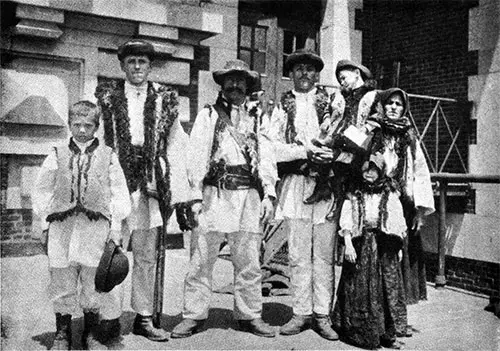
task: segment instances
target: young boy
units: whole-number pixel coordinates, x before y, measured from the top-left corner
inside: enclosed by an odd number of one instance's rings
[[[117,157],[112,149],[99,142],[94,133],[98,130],[100,113],[96,105],[88,101],[80,101],[70,107],[68,122],[71,136],[69,143],[55,147],[44,161],[37,179],[33,196],[33,209],[44,221],[44,230],[48,230],[48,254],[50,273],[49,293],[53,303],[56,316],[56,333],[53,349],[62,350],[71,350],[71,317],[79,304],[84,314],[84,329],[82,335],[82,347],[86,349],[107,349],[98,340],[97,335],[100,295],[95,289],[95,278],[96,270],[108,239],[114,240],[118,246],[121,240],[120,221],[129,215],[131,208],[126,181]],[[78,295],[79,282],[82,289]]]

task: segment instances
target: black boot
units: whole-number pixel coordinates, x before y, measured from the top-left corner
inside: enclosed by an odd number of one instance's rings
[[[144,336],[150,340],[155,341],[168,341],[168,333],[164,330],[160,328],[154,328],[152,321],[152,316],[143,316],[137,313],[135,320],[134,319],[133,332],[135,334]]]
[[[328,174],[322,174],[320,172],[316,178],[316,184],[312,195],[311,195],[302,202],[305,204],[313,204],[325,200],[331,199],[332,194],[332,190],[328,178]]]
[[[82,348],[86,350],[108,350],[108,348],[100,342],[98,337],[99,335],[98,331],[99,325],[99,317],[98,313],[92,312],[84,312],[84,328],[82,334]]]
[[[102,319],[100,323],[100,331],[99,333],[100,337],[100,341],[105,344],[106,344],[119,339],[121,334],[121,327],[119,318],[107,320]]]
[[[56,313],[56,332],[54,341],[51,350],[71,350],[71,342],[72,338],[71,325],[71,320],[72,316],[68,314],[64,314]]]

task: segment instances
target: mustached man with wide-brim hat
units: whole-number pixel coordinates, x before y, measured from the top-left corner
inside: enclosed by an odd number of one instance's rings
[[[276,219],[284,219],[289,230],[288,242],[291,277],[293,317],[279,329],[281,335],[294,335],[312,327],[319,335],[329,340],[336,340],[339,336],[332,330],[329,316],[334,290],[334,229],[333,224],[325,219],[332,202],[333,197],[309,204],[304,203],[304,199],[311,195],[316,184],[315,179],[309,172],[309,164],[328,165],[334,160],[332,150],[313,145],[311,141],[320,135],[320,125],[329,113],[330,97],[324,89],[316,86],[320,73],[324,66],[323,60],[315,52],[305,49],[300,49],[289,55],[284,65],[294,85],[294,89],[283,94],[279,106],[274,110],[270,120],[269,133],[274,145],[282,183],[276,215]]]
[[[166,85],[152,82],[148,79],[152,69],[152,63],[157,57],[154,47],[151,43],[138,39],[132,39],[119,47],[117,54],[121,69],[125,75],[125,80],[109,80],[98,85],[95,94],[103,114],[105,143],[117,150],[120,162],[124,170],[133,206],[132,214],[128,217],[126,222],[129,229],[124,236],[124,248],[130,239],[134,259],[132,271],[132,307],[137,314],[134,322],[133,333],[144,336],[152,341],[167,341],[168,335],[164,329],[154,327],[152,322],[157,236],[167,211],[160,212],[160,208],[171,208],[176,204],[189,200],[190,189],[187,181],[185,148],[188,138],[179,121],[178,114],[178,98],[177,91]],[[108,310],[103,312],[103,319],[117,321],[121,313],[120,304],[109,303]]]
[[[248,65],[240,60],[227,61],[224,68],[213,72],[214,81],[222,87],[215,104],[205,106],[199,113],[191,131],[188,155],[189,163],[189,179],[198,202],[193,206],[195,227],[192,234],[192,253],[189,271],[185,280],[184,295],[183,321],[174,328],[171,334],[171,338],[185,338],[201,330],[209,313],[213,267],[219,253],[220,244],[226,239],[229,244],[234,271],[234,306],[233,315],[241,330],[263,337],[275,337],[274,329],[262,320],[262,300],[261,283],[262,277],[259,259],[262,237],[263,224],[269,220],[273,210],[272,201],[275,197],[276,167],[272,148],[267,138],[260,133],[261,109],[248,99],[252,92],[260,86],[258,73],[250,70]]]

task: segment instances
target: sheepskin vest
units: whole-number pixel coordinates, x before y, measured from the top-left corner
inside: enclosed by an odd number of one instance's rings
[[[111,195],[109,173],[112,151],[110,147],[104,145],[99,147],[99,142],[97,137],[92,144],[82,153],[71,138],[69,147],[63,146],[55,148],[58,166],[56,177],[56,183],[54,191],[54,198],[51,205],[47,221],[51,222],[56,220],[61,221],[74,214],[78,213],[82,213],[92,220],[97,220],[101,218],[109,220],[111,215],[110,204]]]

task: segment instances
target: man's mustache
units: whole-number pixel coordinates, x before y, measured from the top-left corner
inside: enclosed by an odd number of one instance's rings
[[[244,94],[243,90],[237,87],[230,87],[225,90],[225,92],[229,94],[229,93],[238,92],[242,94]]]

